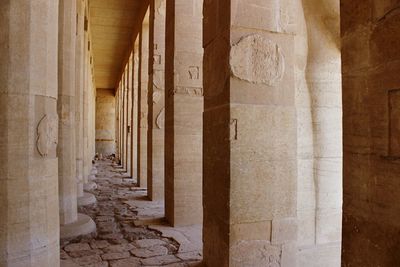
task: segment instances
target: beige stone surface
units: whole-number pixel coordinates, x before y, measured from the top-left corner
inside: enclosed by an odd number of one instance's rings
[[[341,101],[340,54],[337,46],[339,37],[339,1],[329,1],[324,5],[311,1],[293,1],[258,2],[255,6],[243,1],[232,1],[230,8],[222,1],[205,2],[204,13],[204,44],[205,48],[204,67],[204,92],[205,98],[204,131],[204,209],[205,213],[204,230],[204,255],[206,264],[213,266],[261,266],[265,265],[288,266],[313,266],[313,262],[303,257],[307,252],[319,258],[323,250],[318,247],[333,244],[331,252],[325,259],[330,266],[340,266],[340,259],[335,251],[340,246],[341,230],[342,177],[341,172]],[[227,12],[231,12],[232,20],[228,21]]]
[[[76,148],[75,146],[76,156],[76,168],[77,190],[77,194],[79,198],[83,196],[84,169],[83,162],[83,142],[84,144],[83,135],[83,110],[84,75],[84,53],[85,49],[84,30],[85,17],[84,19],[85,6],[82,1],[77,1],[76,4],[77,13],[76,30],[75,65],[75,133],[75,140]]]
[[[96,153],[104,155],[104,157],[115,153],[115,100],[114,89],[97,89],[96,104]]]
[[[148,22],[143,22],[139,38],[140,42],[139,47],[139,71],[138,104],[138,177],[137,177],[139,186],[147,189],[147,174],[148,170],[147,163],[147,157],[148,145],[147,141],[148,131],[148,86],[149,76],[148,78],[149,70],[149,26]],[[147,11],[146,15],[147,19],[149,15],[149,11]]]
[[[57,108],[59,121],[57,154],[59,159],[58,164],[60,215],[60,222],[61,226],[72,224],[77,221],[77,197],[76,174],[76,165],[75,122],[75,55],[76,41],[75,37],[76,31],[76,1],[68,1],[60,0],[59,36],[58,59],[58,97]]]
[[[150,2],[150,11],[149,26],[150,36],[149,47],[154,49],[149,50],[149,67],[148,114],[149,118],[148,131],[148,158],[147,162],[148,170],[147,176],[148,182],[148,197],[152,200],[160,200],[164,199],[164,157],[165,103],[165,30],[166,0],[155,0]]]
[[[174,226],[201,224],[202,218],[202,123],[203,101],[202,88],[203,72],[202,63],[203,51],[201,43],[202,37],[202,0],[190,1],[179,0],[174,2],[167,2],[166,37],[165,85],[166,91],[165,128],[165,193],[166,217],[169,223]]]
[[[43,1],[39,3],[14,1],[5,1],[0,4],[0,33],[1,37],[0,48],[0,127],[0,141],[2,149],[0,164],[0,266],[22,266],[26,267],[47,266],[59,266],[59,222],[58,173],[58,159],[56,153],[56,148],[58,141],[58,122],[57,109],[58,85],[57,74],[58,64],[57,60],[58,10],[58,1]]]
[[[400,256],[393,252],[398,250],[397,239],[398,241],[400,205],[397,200],[399,195],[398,141],[398,110],[397,97],[400,87],[399,66],[399,27],[400,17],[398,11],[399,2],[386,0],[357,3],[350,1],[341,1],[341,27],[343,91],[344,163],[344,173],[343,240],[343,264],[358,266],[395,266],[400,264]]]

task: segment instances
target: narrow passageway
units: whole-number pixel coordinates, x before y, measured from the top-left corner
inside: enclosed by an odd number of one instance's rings
[[[129,178],[124,171],[110,160],[101,160],[96,163],[97,172],[92,179],[97,184],[97,188],[91,191],[97,198],[97,204],[88,206],[80,207],[80,212],[90,216],[97,224],[97,233],[89,236],[84,236],[74,240],[61,240],[61,266],[123,267],[127,266],[198,266],[202,258],[201,226],[181,227],[171,228],[162,222],[164,206],[162,202],[152,202],[147,200],[147,190],[137,187],[136,180]],[[158,224],[146,226],[147,222]]]

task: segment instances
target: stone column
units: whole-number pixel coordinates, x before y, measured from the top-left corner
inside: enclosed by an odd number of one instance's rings
[[[129,64],[127,64],[125,70],[124,82],[125,86],[125,91],[124,100],[125,104],[124,115],[125,120],[124,123],[124,128],[125,132],[124,137],[124,153],[125,161],[124,168],[127,173],[128,171],[128,164],[129,160],[128,155],[128,145],[129,140],[128,136],[129,132],[128,133],[129,119],[129,92],[129,86],[128,82],[129,76]]]
[[[76,175],[75,140],[75,56],[76,12],[76,1],[59,0],[59,6],[58,63],[58,99],[57,106],[59,121],[58,139],[57,154],[59,158],[58,170],[59,176],[60,225],[67,225],[77,220],[77,192],[75,176]]]
[[[166,0],[152,0],[150,3],[150,32],[149,73],[149,90],[148,94],[149,102],[149,110],[148,114],[149,118],[148,143],[148,197],[152,200],[160,200],[164,199],[164,137],[165,105],[165,82],[164,78],[165,70],[165,18]]]
[[[322,6],[317,0],[302,0],[305,20],[300,22],[303,26],[304,32],[299,34],[303,40],[296,40],[296,45],[303,43],[296,51],[297,57],[296,62],[300,63],[299,69],[304,73],[305,82],[297,83],[298,127],[298,156],[299,160],[298,194],[299,266],[321,265],[330,266],[341,266],[342,213],[342,102],[340,22],[340,0],[326,0]]]
[[[118,88],[116,90],[116,144],[117,151],[116,153],[117,161],[119,164],[121,151],[120,132],[120,94],[119,85]]]
[[[202,0],[177,0],[167,1],[166,14],[166,39],[165,84],[166,88],[165,133],[165,210],[167,219],[173,226],[198,224],[202,224],[202,131],[203,95],[202,82],[203,76],[202,63],[203,59],[202,38]]]
[[[204,108],[204,220],[204,258],[206,266],[296,266],[297,213],[297,122],[295,101],[294,58],[294,36],[292,28],[293,18],[289,4],[284,1],[258,1],[256,5],[251,5],[246,1],[236,1],[216,0],[205,1],[204,10]]]
[[[76,155],[76,166],[77,188],[77,193],[78,197],[82,197],[84,195],[83,190],[83,147],[83,95],[84,81],[83,77],[84,61],[84,46],[85,48],[84,39],[84,6],[81,0],[76,0],[77,10],[77,20],[76,43],[76,54],[75,68],[76,72],[75,77],[75,121],[75,133]]]
[[[138,185],[143,188],[147,188],[147,142],[148,120],[148,79],[149,45],[149,24],[143,24],[142,29],[140,33],[140,60],[139,67],[140,69],[138,97],[139,120],[138,125],[139,125],[138,138],[138,169],[139,173],[138,180]]]
[[[83,138],[84,142],[83,147],[83,164],[84,168],[83,171],[84,183],[88,183],[89,167],[89,161],[88,163],[89,155],[89,133],[88,135],[89,127],[89,81],[90,77],[89,72],[89,55],[88,57],[89,51],[88,52],[89,40],[88,29],[86,25],[84,39],[85,43],[84,62],[84,97],[83,102],[84,106],[83,111],[83,132],[84,136]],[[86,14],[85,16],[86,23],[88,24]]]
[[[0,266],[34,267],[39,266],[60,266],[59,248],[59,209],[58,186],[58,161],[56,150],[58,139],[57,86],[58,0],[32,1],[13,1],[7,0],[0,3],[0,82],[2,86],[0,93],[0,143],[2,151],[0,158]]]
[[[138,140],[139,142],[138,133],[138,125],[139,117],[138,119],[139,114],[138,109],[138,98],[139,76],[139,37],[137,37],[134,45],[133,58],[133,110],[132,135],[133,133],[132,141],[133,139],[132,148],[133,153],[132,158],[132,177],[137,180],[139,176],[138,169]]]
[[[127,143],[126,147],[127,155],[127,159],[126,170],[128,175],[131,176],[132,168],[131,164],[132,162],[131,155],[132,157],[132,146],[131,148],[132,142],[132,107],[132,95],[133,91],[132,80],[132,57],[131,55],[128,62],[127,73]]]
[[[121,165],[124,169],[126,162],[126,134],[126,84],[125,80],[126,74],[126,68],[121,79],[121,104],[122,102],[121,109],[121,159]]]

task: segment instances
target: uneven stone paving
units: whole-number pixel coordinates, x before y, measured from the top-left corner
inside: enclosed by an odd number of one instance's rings
[[[136,187],[135,180],[129,178],[109,160],[103,160],[96,163],[98,172],[94,181],[97,185],[97,189],[90,191],[97,197],[97,204],[80,208],[79,212],[86,214],[92,217],[97,226],[97,233],[89,236],[83,236],[73,240],[61,240],[61,266],[113,267],[146,266],[200,266],[202,257],[201,250],[201,226],[174,228],[165,225],[137,226],[143,224],[140,220],[143,213],[147,220],[160,215],[160,203],[153,203],[145,199],[146,191]]]

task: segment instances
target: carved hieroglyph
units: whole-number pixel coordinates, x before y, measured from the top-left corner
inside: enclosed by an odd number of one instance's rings
[[[203,96],[203,88],[197,87],[190,87],[176,86],[174,90],[169,91],[169,95],[185,95],[199,97],[199,96]]]
[[[252,83],[261,84],[265,84],[271,86],[275,86],[282,80],[285,69],[285,59],[279,46],[261,35],[256,34],[244,37],[236,44],[231,48],[230,59],[231,72],[235,77]]]
[[[37,136],[36,145],[38,153],[43,157],[47,157],[51,151],[55,151],[58,143],[58,117],[55,115],[44,115],[42,119],[39,122],[37,128]]]
[[[163,129],[164,128],[165,120],[165,108],[163,108],[157,116],[156,121],[156,125],[159,129]]]
[[[154,87],[160,90],[164,90],[164,72],[161,70],[155,70],[153,76],[153,81]]]
[[[153,98],[152,100],[154,104],[156,104],[160,101],[162,96],[162,92],[158,91],[154,91],[153,94],[152,98]]]

